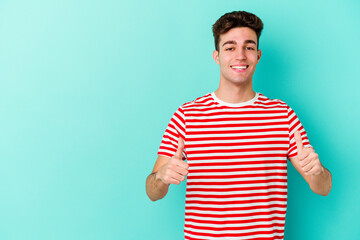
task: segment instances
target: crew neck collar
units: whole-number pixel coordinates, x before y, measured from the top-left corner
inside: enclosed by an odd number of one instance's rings
[[[216,96],[215,92],[212,92],[211,95],[214,100],[221,105],[227,106],[230,107],[240,107],[253,104],[258,98],[259,94],[257,91],[255,95],[252,99],[245,102],[235,103],[231,103],[225,102],[221,100]]]

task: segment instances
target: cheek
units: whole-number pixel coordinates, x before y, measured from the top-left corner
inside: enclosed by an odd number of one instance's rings
[[[219,62],[222,63],[224,64],[222,65],[226,64],[230,61],[231,57],[229,54],[223,54],[225,55],[220,55],[219,58]]]

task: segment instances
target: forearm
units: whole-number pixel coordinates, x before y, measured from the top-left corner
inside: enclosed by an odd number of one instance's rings
[[[153,173],[149,175],[146,180],[146,192],[151,201],[155,201],[161,199],[167,194],[169,185],[162,182],[161,179],[157,178],[156,177],[156,173]]]
[[[329,170],[327,170],[324,166],[321,174],[317,175],[312,175],[311,174],[309,183],[310,187],[314,193],[321,195],[326,196],[329,194],[332,187],[332,176]]]

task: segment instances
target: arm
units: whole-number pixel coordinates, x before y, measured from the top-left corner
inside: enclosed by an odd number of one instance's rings
[[[180,184],[180,182],[185,180],[185,177],[188,173],[188,164],[182,160],[182,155],[184,147],[183,139],[179,138],[178,149],[174,156],[171,158],[164,156],[159,155],[152,172],[146,179],[146,192],[151,201],[155,201],[163,198],[167,194],[168,190],[170,184]]]
[[[329,170],[323,167],[319,159],[318,154],[316,154],[313,148],[306,148],[303,146],[300,133],[297,131],[295,134],[295,139],[297,147],[297,152],[298,152],[297,156],[289,159],[295,168],[303,177],[309,185],[313,192],[325,196],[329,194],[332,187],[332,176]]]

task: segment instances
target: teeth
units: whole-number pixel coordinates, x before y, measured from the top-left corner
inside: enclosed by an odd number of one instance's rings
[[[242,70],[247,68],[247,66],[232,66],[232,68],[239,69],[241,69]]]

